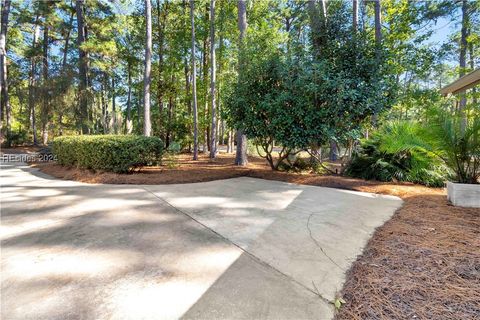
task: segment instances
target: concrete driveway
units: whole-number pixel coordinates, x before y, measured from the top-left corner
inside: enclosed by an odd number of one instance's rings
[[[1,185],[1,319],[331,319],[334,311],[331,303],[342,286],[345,272],[365,245],[375,228],[383,224],[402,204],[399,198],[249,178],[240,178],[195,184],[142,186],[128,185],[93,185],[53,179],[21,163],[3,163],[0,173]]]

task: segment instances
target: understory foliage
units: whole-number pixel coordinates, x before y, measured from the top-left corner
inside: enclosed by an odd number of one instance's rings
[[[136,167],[150,165],[155,165],[160,164],[163,151],[163,142],[157,137],[150,137],[127,135],[85,135],[81,136],[64,136],[55,138],[53,142],[52,150],[57,159],[58,163],[62,165],[75,166],[88,169],[110,171],[120,173],[126,173]]]
[[[433,154],[436,158],[444,163],[452,172],[451,180],[462,183],[477,184],[480,177],[480,117],[478,108],[475,105],[469,110],[465,110],[461,112],[448,110],[439,108],[431,110],[428,119],[425,123],[414,123],[409,125],[405,124],[389,135],[383,136],[383,151],[394,153],[405,152],[423,152]]]
[[[369,180],[390,181],[405,181],[423,184],[427,186],[438,187],[443,186],[449,172],[447,167],[433,154],[422,148],[405,148],[406,144],[399,148],[393,147],[392,141],[401,135],[407,139],[415,139],[418,126],[408,122],[396,122],[386,125],[369,139],[363,140],[358,148],[354,153],[344,173],[350,176]]]
[[[3,59],[0,138],[5,145],[48,144],[54,137],[72,134],[142,134],[145,126],[152,128],[152,134],[163,141],[167,150],[172,145],[180,151],[217,149],[214,144],[228,145],[227,152],[234,151],[235,130],[241,129],[275,170],[295,170],[306,167],[297,156],[308,153],[312,158],[312,167],[322,167],[325,156],[346,162],[359,138],[369,136],[384,122],[399,120],[426,120],[428,109],[441,101],[440,88],[477,68],[480,62],[480,0],[464,1],[441,0],[419,1],[402,0],[356,1],[330,0],[326,1],[268,0],[259,1],[195,0],[191,11],[189,1],[158,0],[76,1],[24,1],[2,1],[3,34],[5,47],[0,46],[0,55]],[[480,90],[472,88],[465,94],[467,102],[479,105]],[[151,74],[146,75],[146,47],[151,43]],[[460,180],[468,180],[475,168],[464,165],[466,173],[459,172]],[[151,22],[151,40],[147,33],[147,20]],[[151,79],[148,95],[145,80]],[[247,21],[239,26],[239,17]],[[200,146],[195,147],[194,135]]]
[[[480,175],[480,118],[476,109],[466,110],[462,112],[439,108],[430,109],[426,122],[397,122],[386,126],[370,139],[363,142],[360,149],[356,153],[346,171],[351,176],[384,181],[398,180],[415,182],[425,184],[429,186],[440,186],[447,179],[462,183],[478,184]]]

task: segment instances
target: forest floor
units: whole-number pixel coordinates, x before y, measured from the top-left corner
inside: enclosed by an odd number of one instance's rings
[[[272,172],[263,159],[251,158],[247,168],[233,166],[233,155],[222,154],[214,161],[210,161],[206,155],[201,155],[199,162],[190,161],[190,155],[179,155],[166,166],[142,169],[132,174],[102,173],[64,167],[51,163],[34,164],[43,172],[56,177],[91,183],[136,184],[166,184],[200,182],[244,176],[302,184],[337,188],[399,196],[405,201],[403,207],[396,212],[392,219],[379,228],[347,274],[347,279],[341,295],[346,302],[336,315],[337,319],[403,319],[407,318],[434,319],[475,319],[480,313],[480,209],[454,207],[446,201],[445,191],[412,184],[382,183],[329,175]]]
[[[0,153],[3,154],[28,154],[35,153],[41,150],[42,149],[41,147],[31,146],[19,146],[11,148],[6,148],[2,147]]]

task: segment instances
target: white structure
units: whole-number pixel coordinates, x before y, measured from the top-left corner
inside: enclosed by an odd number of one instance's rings
[[[447,198],[454,206],[469,207],[480,207],[480,184],[466,184],[447,182]],[[465,93],[463,92],[474,87],[480,83],[480,68],[460,78],[454,82],[446,86],[440,90],[441,94],[445,95]]]
[[[473,207],[480,208],[480,184],[465,184],[459,183],[447,182],[447,198],[454,206],[469,207]]]

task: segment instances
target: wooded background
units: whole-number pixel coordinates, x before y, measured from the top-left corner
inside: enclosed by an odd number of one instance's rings
[[[130,133],[160,136],[167,146],[192,151],[210,151],[214,158],[218,142],[233,152],[233,139],[237,136],[237,163],[244,164],[247,145],[245,133],[264,139],[273,136],[261,127],[272,123],[256,124],[259,114],[282,105],[286,111],[269,119],[280,119],[284,132],[291,132],[302,127],[298,121],[306,119],[320,125],[309,127],[297,135],[284,134],[283,146],[304,147],[303,138],[311,145],[313,139],[319,144],[340,143],[343,137],[357,138],[365,135],[383,121],[394,119],[418,119],[424,117],[429,105],[440,103],[439,88],[479,66],[479,1],[460,0],[410,1],[403,0],[341,1],[312,0],[306,1],[234,1],[220,0],[174,1],[158,0],[134,1],[66,0],[62,1],[2,0],[0,52],[2,93],[1,104],[2,135],[8,142],[46,144],[55,136],[70,134]],[[264,97],[271,95],[282,96],[286,91],[289,96],[270,105]],[[470,96],[461,99],[460,104],[477,103],[477,93],[473,90]],[[310,113],[309,104],[327,111]],[[256,106],[253,113],[249,113],[248,106]],[[271,91],[284,85],[282,91]]]

